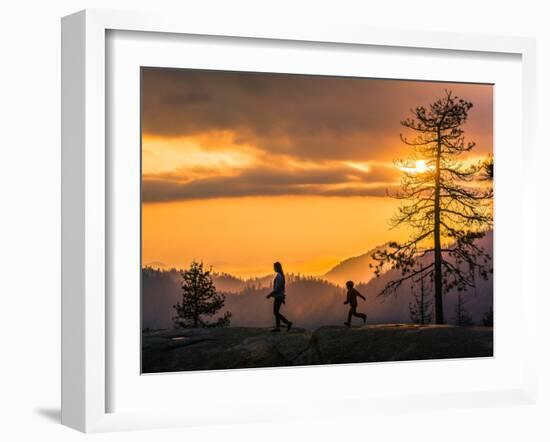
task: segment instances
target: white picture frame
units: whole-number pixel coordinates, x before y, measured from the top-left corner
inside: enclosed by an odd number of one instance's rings
[[[534,256],[536,193],[525,189],[535,188],[532,170],[535,159],[534,135],[535,83],[535,40],[525,38],[366,29],[308,24],[298,28],[278,23],[270,27],[251,23],[213,23],[191,17],[167,17],[121,12],[86,10],[63,18],[62,23],[62,369],[62,424],[86,432],[206,424],[212,419],[198,406],[195,414],[183,409],[115,412],[109,410],[108,397],[111,386],[109,372],[113,357],[108,337],[111,322],[108,297],[109,279],[109,245],[111,231],[107,226],[112,200],[109,194],[106,121],[108,117],[106,72],[107,56],[106,34],[111,31],[136,31],[178,35],[194,35],[257,39],[292,42],[333,43],[345,45],[366,45],[384,48],[419,48],[441,51],[465,51],[480,54],[511,54],[521,57],[521,149],[517,154],[522,160],[521,221],[521,305],[524,317],[535,318],[537,306],[535,280],[529,277],[528,256]],[[327,399],[312,399],[309,408],[301,407],[262,411],[247,397],[230,412],[217,414],[217,422],[240,422],[291,417],[326,416],[341,413],[367,414],[375,410],[393,412],[412,408],[432,409],[534,402],[536,394],[535,363],[535,322],[522,324],[521,332],[525,346],[521,383],[512,387],[487,390],[480,389],[458,393],[436,393],[420,396],[400,395],[377,396],[376,402],[328,394]],[[245,382],[242,370],[230,382]],[[296,369],[284,369],[287,377]]]

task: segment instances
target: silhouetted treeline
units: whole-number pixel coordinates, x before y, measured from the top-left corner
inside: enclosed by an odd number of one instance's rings
[[[315,277],[287,274],[287,295],[285,309],[289,316],[295,319],[295,327],[316,328],[323,325],[342,325],[346,318],[347,308],[343,304],[345,297],[344,288]],[[251,326],[268,327],[273,325],[272,304],[264,299],[274,279],[271,275],[261,278],[245,280],[226,274],[213,273],[212,278],[217,290],[225,294],[225,305],[220,314],[228,311],[232,312],[231,326]],[[181,273],[176,269],[166,271],[143,268],[143,288],[143,328],[172,328],[173,305],[181,299]],[[411,323],[409,304],[414,301],[410,287],[403,285],[395,296],[380,298],[376,297],[387,281],[395,277],[395,270],[371,280],[367,283],[357,285],[357,289],[368,298],[362,307],[368,314],[369,323]],[[484,315],[493,309],[493,289],[492,278],[487,281],[481,278],[476,283],[476,288],[463,292],[469,314],[475,324],[489,323],[492,319],[484,321]],[[457,292],[451,291],[444,296],[445,309],[451,313],[455,310]],[[492,250],[492,233],[488,233],[481,241],[488,250]],[[449,323],[455,323],[455,318],[449,317]]]

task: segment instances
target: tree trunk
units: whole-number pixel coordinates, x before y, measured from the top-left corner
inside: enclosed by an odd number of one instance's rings
[[[438,130],[437,136],[438,148],[436,166],[434,205],[434,279],[435,291],[434,295],[435,313],[435,324],[444,324],[442,294],[443,296],[442,277],[442,258],[440,232],[440,194],[441,190],[440,186],[441,137],[439,129]]]

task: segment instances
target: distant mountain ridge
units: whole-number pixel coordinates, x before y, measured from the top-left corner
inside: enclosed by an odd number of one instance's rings
[[[358,256],[349,258],[341,262],[321,277],[334,284],[344,286],[347,280],[353,280],[356,284],[363,283],[368,283],[374,275],[374,267],[376,262],[373,258],[373,254],[388,247],[389,242],[383,245],[378,246],[363,254]],[[373,267],[370,267],[371,263]]]

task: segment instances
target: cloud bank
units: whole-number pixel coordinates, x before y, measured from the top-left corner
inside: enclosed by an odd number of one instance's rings
[[[399,174],[390,162],[407,154],[407,148],[398,139],[403,129],[400,124],[414,106],[429,104],[447,89],[474,103],[466,130],[467,139],[477,142],[476,154],[481,155],[492,151],[492,86],[301,75],[144,68],[142,72],[142,125],[144,150],[149,139],[171,142],[171,151],[146,147],[150,155],[144,157],[144,165],[153,160],[151,155],[165,155],[168,165],[178,149],[182,158],[173,161],[173,169],[162,173],[143,173],[143,201],[154,202],[205,198],[267,195],[336,195],[341,196],[384,195],[386,188],[394,186]],[[228,159],[246,149],[250,158],[246,164],[232,165],[210,164],[206,160],[222,151]],[[190,143],[204,155],[205,165],[186,164],[185,155]],[[187,140],[179,146],[177,140]]]

